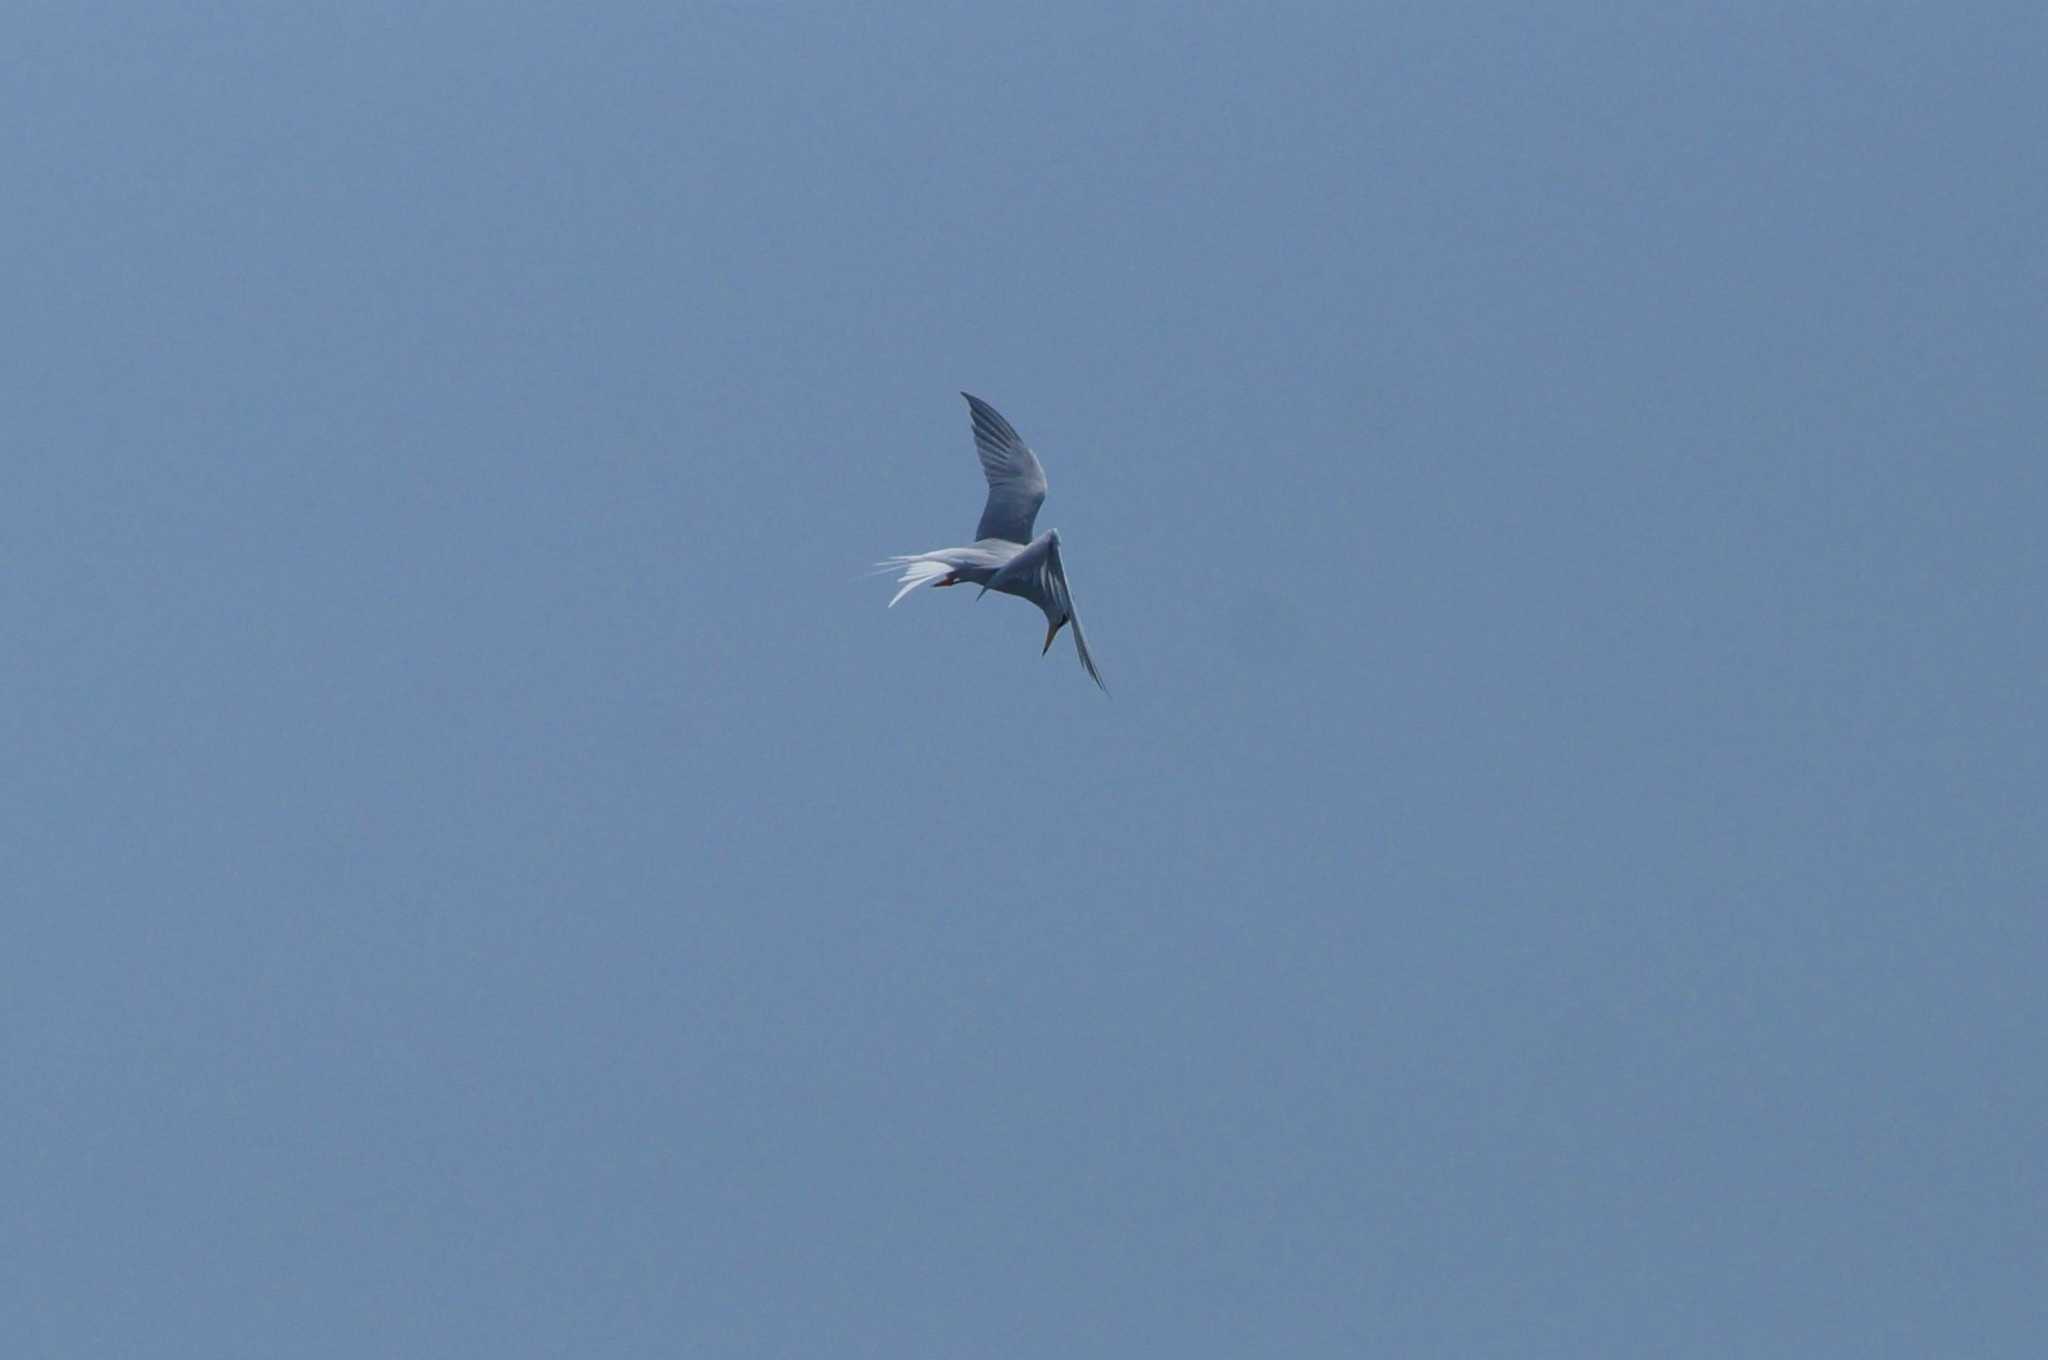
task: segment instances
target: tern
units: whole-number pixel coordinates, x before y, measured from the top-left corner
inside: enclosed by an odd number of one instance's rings
[[[902,571],[890,608],[920,586],[946,587],[966,583],[981,586],[977,599],[991,590],[1020,597],[1038,606],[1047,618],[1043,656],[1062,627],[1071,625],[1077,656],[1090,677],[1108,693],[1088,648],[1074,605],[1062,557],[1060,535],[1055,529],[1033,538],[1033,525],[1048,488],[1042,465],[1006,419],[984,400],[963,392],[971,412],[972,432],[989,490],[973,544],[891,557],[878,565],[881,571]]]

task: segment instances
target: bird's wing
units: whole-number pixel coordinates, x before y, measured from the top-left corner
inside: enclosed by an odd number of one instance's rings
[[[1005,418],[992,407],[971,394],[962,393],[970,407],[974,439],[990,492],[977,529],[977,539],[997,538],[1016,543],[1030,543],[1033,523],[1046,494],[1047,484],[1042,466]]]
[[[1043,577],[1046,591],[1069,621],[1079,659],[1085,670],[1104,692],[1108,692],[1089,650],[1078,614],[1074,605],[1064,566],[1058,539],[1054,537],[1050,542]]]

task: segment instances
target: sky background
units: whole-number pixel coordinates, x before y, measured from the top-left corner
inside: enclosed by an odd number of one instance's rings
[[[1156,6],[407,4],[25,5],[7,23],[0,416],[1,1329],[16,1356],[2035,1356],[2048,1326],[2048,736],[2041,723],[2048,502],[2048,19],[2038,4]],[[968,539],[983,497],[959,388],[988,397],[1037,449],[1108,699],[1021,601],[925,591],[891,612],[874,560]]]

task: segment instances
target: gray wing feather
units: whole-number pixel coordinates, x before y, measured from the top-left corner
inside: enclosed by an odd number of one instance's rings
[[[1014,555],[988,577],[982,589],[984,594],[991,590],[1025,599],[1039,607],[1051,626],[1064,619],[1072,629],[1078,658],[1091,678],[1107,693],[1107,688],[1091,655],[1074,604],[1071,589],[1066,575],[1057,532],[1051,530]]]
[[[1090,653],[1068,584],[1058,541],[1055,536],[1050,543],[1044,568],[1044,583],[1047,593],[1056,603],[1063,614],[1068,618],[1079,660],[1095,683],[1107,693],[1107,688]]]
[[[1032,528],[1048,487],[1041,464],[1004,417],[980,398],[962,392],[970,407],[974,439],[990,492],[977,529],[976,539],[995,538],[1017,543],[1030,543]]]

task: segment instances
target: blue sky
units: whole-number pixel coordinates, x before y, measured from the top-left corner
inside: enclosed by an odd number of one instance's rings
[[[2040,714],[2048,350],[2048,24],[2037,5],[1036,7],[35,5],[10,25],[6,356],[0,813],[6,826],[4,1331],[31,1356],[688,1355],[2032,1355],[2045,1326],[2048,779]],[[1038,450],[1108,700],[1021,602],[925,592],[891,611],[870,562],[967,538],[982,500],[960,388],[994,401]]]

